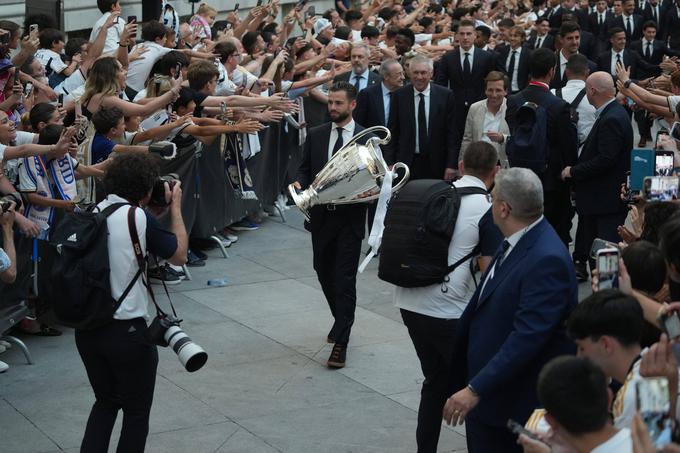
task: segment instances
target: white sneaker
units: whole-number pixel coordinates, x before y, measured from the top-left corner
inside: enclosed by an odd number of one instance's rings
[[[232,241],[222,233],[221,232],[216,234],[216,237],[219,238],[222,243],[223,246],[226,247],[230,247],[233,241]]]
[[[9,365],[4,362],[0,361],[0,373],[2,373],[8,370],[9,369]]]
[[[12,346],[11,343],[8,342],[3,340],[0,340],[0,345],[5,347],[5,349],[11,349]]]

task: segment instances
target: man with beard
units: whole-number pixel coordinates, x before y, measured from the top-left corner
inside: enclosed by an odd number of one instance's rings
[[[327,343],[335,343],[326,365],[332,368],[341,368],[345,366],[347,348],[356,305],[356,276],[360,255],[366,217],[366,204],[331,205],[317,205],[309,210],[309,221],[305,223],[305,228],[312,233],[313,265],[334,319],[334,323],[326,339]],[[299,190],[307,187],[335,153],[355,135],[365,129],[354,121],[352,113],[356,105],[357,89],[349,82],[337,82],[329,89],[328,102],[330,122],[309,129],[304,146],[303,156],[294,185]],[[358,142],[365,143],[368,136]]]

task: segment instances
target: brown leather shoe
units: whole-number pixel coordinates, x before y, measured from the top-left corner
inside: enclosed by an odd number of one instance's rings
[[[329,358],[327,362],[327,367],[339,369],[344,367],[346,362],[346,346],[342,345],[336,343],[333,348]]]
[[[638,148],[645,148],[647,145],[647,139],[643,137],[641,137],[639,142],[638,144]]]

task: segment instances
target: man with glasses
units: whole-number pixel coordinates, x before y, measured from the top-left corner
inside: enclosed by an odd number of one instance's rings
[[[443,413],[445,421],[454,425],[465,422],[467,445],[469,453],[488,452],[521,452],[522,448],[516,444],[516,436],[505,427],[509,418],[523,425],[537,405],[536,382],[542,366],[555,356],[574,352],[573,344],[564,333],[564,321],[577,302],[577,285],[573,266],[567,249],[543,215],[543,189],[539,177],[530,169],[512,168],[498,172],[492,194],[492,213],[494,221],[505,238],[483,276],[479,285],[458,322],[458,341],[455,347],[452,388],[457,391],[447,400]]]

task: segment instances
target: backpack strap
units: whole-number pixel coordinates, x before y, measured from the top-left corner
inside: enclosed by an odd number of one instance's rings
[[[558,98],[563,99],[562,92],[562,88],[557,88],[555,93],[557,97],[560,97]]]
[[[485,189],[477,187],[463,187],[461,188],[455,188],[460,197],[474,194],[488,195],[490,193]],[[471,252],[451,265],[447,267],[446,273],[447,277],[452,272],[458,267],[469,259],[476,255],[479,251],[479,245],[477,245]]]
[[[571,103],[570,106],[572,109],[576,109],[580,104],[582,100],[586,95],[586,88],[583,88],[574,99]]]

